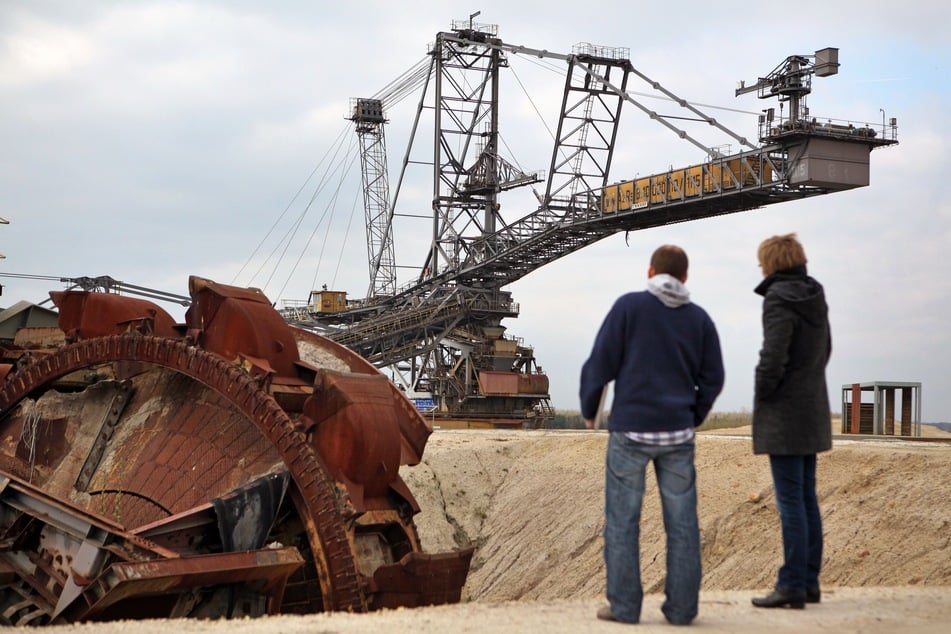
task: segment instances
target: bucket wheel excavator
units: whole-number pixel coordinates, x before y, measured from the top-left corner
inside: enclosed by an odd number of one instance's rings
[[[357,611],[459,601],[473,549],[437,554],[424,553],[412,518],[419,508],[399,474],[400,466],[419,463],[431,428],[401,392],[369,363],[347,349],[313,333],[288,325],[260,290],[237,288],[194,277],[189,282],[191,302],[182,325],[151,301],[105,293],[66,291],[50,293],[59,311],[59,334],[26,328],[3,351],[0,381],[0,624],[37,625],[80,621],[191,616],[211,618],[328,611]]]
[[[897,144],[897,121],[874,124],[817,117],[805,106],[814,78],[838,74],[838,48],[788,57],[766,76],[735,91],[780,102],[758,116],[758,141],[739,134],[634,67],[627,48],[577,44],[569,55],[508,43],[499,38],[497,25],[473,23],[478,12],[437,35],[425,60],[371,98],[353,100],[349,116],[360,143],[370,280],[367,298],[349,300],[343,290],[313,290],[308,301],[287,302],[281,313],[291,322],[325,335],[393,374],[431,419],[446,427],[544,427],[552,417],[548,377],[539,367],[533,348],[506,334],[504,321],[518,317],[519,307],[508,287],[536,269],[615,234],[744,211],[869,185],[870,151]],[[516,167],[520,161],[503,157],[501,109],[503,74],[517,59],[565,63],[563,90],[546,172],[526,172]],[[620,179],[611,175],[616,150],[647,151],[639,137],[621,132],[622,113],[633,108],[703,152],[700,162]],[[389,109],[418,87],[420,96],[409,143],[391,193],[384,131]],[[421,221],[402,236],[433,236],[419,267],[396,262],[394,224]],[[419,197],[398,205],[407,174],[419,165],[432,170],[431,210],[421,208]],[[411,269],[417,276],[398,286],[397,269]],[[505,198],[529,186],[535,197]],[[648,98],[660,99],[662,113],[646,105]],[[422,132],[432,120],[431,144]],[[728,144],[710,145],[711,138]]]

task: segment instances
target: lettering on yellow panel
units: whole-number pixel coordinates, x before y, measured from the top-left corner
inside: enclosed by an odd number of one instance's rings
[[[625,181],[619,185],[619,191],[618,210],[627,210],[632,208],[634,201],[634,183],[631,181]]]

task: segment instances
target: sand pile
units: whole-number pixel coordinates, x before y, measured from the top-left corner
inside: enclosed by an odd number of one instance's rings
[[[601,532],[603,525],[603,461],[607,435],[602,432],[471,432],[435,431],[422,464],[406,471],[405,476],[425,511],[416,519],[425,548],[436,551],[474,543],[478,547],[464,595],[470,601],[577,599],[599,597],[604,589]],[[922,585],[951,586],[951,505],[947,501],[947,483],[951,481],[951,445],[890,440],[862,441],[837,440],[833,451],[820,455],[817,479],[826,535],[823,580],[825,586],[889,586]],[[749,436],[728,432],[724,434],[700,434],[697,445],[698,492],[704,567],[704,590],[737,590],[771,587],[781,555],[781,539],[766,457],[752,455]],[[664,537],[655,480],[649,475],[641,535],[643,578],[647,592],[663,591]]]

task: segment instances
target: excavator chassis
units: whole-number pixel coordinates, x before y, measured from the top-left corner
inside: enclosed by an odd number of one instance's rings
[[[313,333],[289,326],[260,291],[227,286],[192,276],[189,285],[192,301],[182,325],[150,301],[108,294],[67,291],[50,293],[59,310],[60,344],[16,342],[4,347],[0,367],[0,624],[35,625],[136,618],[190,617],[219,618],[425,605],[459,602],[473,549],[436,554],[424,553],[412,518],[419,508],[399,473],[400,466],[418,464],[431,429],[406,397],[368,362],[347,349]]]

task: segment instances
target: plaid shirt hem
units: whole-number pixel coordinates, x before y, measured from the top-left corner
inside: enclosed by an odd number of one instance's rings
[[[688,442],[694,439],[695,435],[695,429],[691,427],[680,430],[672,431],[642,432],[625,432],[625,436],[631,440],[645,444],[651,445],[666,446],[680,444]]]

